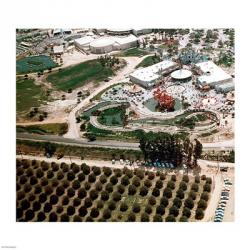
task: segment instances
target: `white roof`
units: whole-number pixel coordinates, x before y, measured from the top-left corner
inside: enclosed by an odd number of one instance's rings
[[[153,81],[159,78],[161,74],[160,70],[164,71],[169,68],[173,66],[178,65],[176,63],[168,60],[165,60],[163,61],[148,67],[134,71],[130,76],[131,76],[138,79],[142,81],[149,82]]]
[[[58,53],[63,53],[64,52],[64,48],[63,45],[59,45],[61,46],[55,46],[53,47],[53,51],[55,54]]]
[[[91,36],[86,36],[73,40],[80,45],[86,45],[93,41],[94,40],[96,40]]]
[[[103,47],[112,45],[116,42],[115,41],[113,38],[109,37],[103,37],[98,39],[97,39],[91,42],[90,45],[90,46],[100,48],[98,47]]]
[[[181,70],[177,70],[172,73],[171,72],[171,77],[175,79],[184,79],[188,78],[192,76],[192,72],[188,70],[184,69],[179,69]]]
[[[217,88],[219,88],[223,90],[224,89],[230,88],[234,87],[234,82],[228,82],[224,83],[217,85]]]
[[[121,45],[122,44],[126,44],[128,43],[137,41],[138,39],[137,37],[131,34],[131,35],[123,37],[117,37],[113,38],[116,40],[114,41]]]
[[[206,84],[223,81],[226,80],[231,80],[232,78],[231,76],[215,64],[211,61],[209,61],[205,62],[197,63],[196,66],[205,74],[197,78],[201,84]]]
[[[132,30],[133,29],[107,29],[108,31],[115,32],[128,32]]]

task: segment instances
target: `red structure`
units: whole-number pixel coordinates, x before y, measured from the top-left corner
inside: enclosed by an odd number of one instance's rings
[[[157,88],[153,93],[155,100],[157,100],[159,105],[161,109],[169,111],[173,111],[174,110],[175,102],[174,98],[172,96],[168,95],[166,91],[159,88]]]

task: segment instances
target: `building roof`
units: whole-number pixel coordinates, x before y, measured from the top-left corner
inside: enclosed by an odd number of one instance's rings
[[[192,76],[192,72],[188,70],[184,69],[179,69],[181,70],[177,70],[172,73],[171,72],[171,77],[175,79],[180,79],[180,80],[188,78]]]
[[[173,66],[177,65],[176,63],[168,60],[165,60],[163,61],[148,67],[134,71],[130,76],[131,76],[145,82],[151,82],[158,79],[160,77],[161,73],[161,71],[163,71]]]
[[[59,53],[63,53],[64,52],[64,48],[63,45],[58,45],[60,46],[55,46],[53,47],[53,51],[55,54]]]
[[[90,44],[90,46],[100,48],[98,47],[103,47],[112,45],[116,42],[115,41],[112,37],[102,37],[100,38],[99,38],[95,40],[93,40]]]
[[[216,86],[218,88],[222,90],[224,90],[230,88],[234,88],[234,84],[235,86],[234,82],[225,82],[227,83],[223,83]]]
[[[121,44],[119,45],[126,44],[131,42],[135,42],[139,39],[137,37],[131,34],[131,35],[126,36],[122,37],[115,37],[114,39],[116,43]]]
[[[198,77],[198,80],[200,84],[208,84],[216,82],[218,82],[226,80],[231,80],[232,78],[231,76],[215,64],[211,61],[209,61],[205,62],[197,63],[196,66],[201,70],[204,75]]]
[[[87,45],[91,43],[91,42],[95,40],[95,38],[91,36],[85,36],[74,40],[77,44],[82,45]]]

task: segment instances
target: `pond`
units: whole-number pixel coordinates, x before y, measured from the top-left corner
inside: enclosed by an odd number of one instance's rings
[[[151,111],[154,112],[159,112],[158,108],[157,110],[157,106],[158,102],[153,98],[151,98],[147,100],[144,105]],[[182,109],[183,108],[181,100],[177,98],[175,98],[175,102],[174,111],[177,111]]]

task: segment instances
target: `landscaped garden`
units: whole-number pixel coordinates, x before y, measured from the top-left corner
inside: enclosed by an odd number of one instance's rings
[[[16,184],[17,196],[16,219],[18,222],[25,221],[33,221],[68,222],[70,221],[81,222],[109,221],[114,222],[131,222],[136,221],[147,222],[152,221],[156,222],[195,221],[203,219],[210,197],[210,193],[212,190],[212,179],[205,176],[199,176],[193,177],[185,175],[171,175],[164,172],[152,172],[147,170],[139,169],[131,170],[127,168],[120,169],[105,167],[101,168],[97,167],[90,167],[85,164],[79,166],[73,163],[70,165],[64,163],[58,164],[54,162],[50,163],[44,161],[40,162],[36,160],[25,160],[17,159],[16,164]]]
[[[138,48],[130,48],[132,49],[128,49],[124,51],[118,53],[116,56],[123,57],[138,57],[142,56],[150,54],[149,53],[148,51]]]
[[[154,56],[149,56],[144,59],[143,60],[143,61],[136,66],[136,68],[143,67],[147,67],[160,62],[161,60],[159,56],[153,55]]]
[[[32,72],[37,72],[53,68],[57,66],[58,66],[49,56],[41,55],[37,56],[32,56],[26,57],[17,61],[16,64],[16,72],[19,74],[24,74]]]

